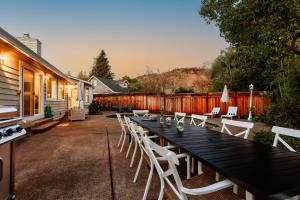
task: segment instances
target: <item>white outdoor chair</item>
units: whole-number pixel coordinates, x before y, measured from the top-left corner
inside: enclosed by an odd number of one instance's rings
[[[119,123],[121,127],[121,135],[117,146],[119,147],[122,141],[121,149],[120,150],[121,153],[123,150],[123,149],[126,139],[127,134],[126,129],[126,125],[124,121],[122,119],[121,115],[118,113],[116,113],[117,118]],[[122,140],[122,138],[123,139],[123,143]]]
[[[237,116],[238,107],[234,107],[230,106],[229,108],[228,106],[228,111],[226,115],[221,115],[221,118],[228,118],[232,119],[232,118]]]
[[[186,113],[179,112],[175,112],[174,116],[174,120],[176,120],[176,123],[184,123],[185,118],[186,114]]]
[[[192,113],[191,118],[190,124],[192,125],[192,124],[196,126],[204,127],[208,117],[206,116],[193,114]]]
[[[250,129],[254,127],[254,123],[250,122],[246,122],[238,121],[234,120],[222,119],[221,123],[223,124],[222,126],[221,133],[225,133],[225,130],[228,134],[236,136],[240,136],[244,135],[243,137],[244,139],[248,139],[249,133],[250,133]],[[245,128],[247,129],[243,131],[235,134],[230,131],[228,126],[227,125],[238,127]]]
[[[278,143],[278,141],[282,143],[289,151],[296,152],[291,146],[280,137],[280,135],[283,135],[293,137],[300,138],[300,130],[290,129],[291,128],[286,128],[275,126],[272,127],[272,132],[276,133],[275,134],[275,136],[273,144],[274,147],[277,147]]]
[[[149,115],[149,110],[133,110],[133,113],[135,117],[145,117]]]
[[[217,115],[218,115],[220,111],[220,107],[214,107],[210,113],[205,113],[202,115],[211,116],[212,118]]]
[[[174,199],[187,200],[187,195],[192,195],[192,199],[197,195],[214,195],[212,199],[218,199],[215,197],[220,197],[224,200],[233,200],[238,199],[237,196],[230,192],[226,191],[219,191],[232,186],[234,184],[229,180],[224,180],[216,183],[207,176],[205,175],[194,177],[192,179],[182,182],[178,173],[176,165],[179,165],[178,157],[175,153],[156,144],[147,138],[144,138],[145,149],[151,161],[152,166],[154,165],[158,173],[160,179],[161,187],[159,195],[158,200],[162,200],[164,195],[165,185],[168,185],[167,191],[174,193],[175,197],[169,196],[167,197],[172,200]],[[168,170],[164,171],[159,162],[160,158],[167,160],[169,165]],[[200,188],[189,189],[196,184],[201,181],[206,183],[209,182],[208,185]],[[176,183],[174,183],[169,177],[173,177]],[[148,191],[148,181],[147,183],[145,192]],[[161,157],[154,156],[155,154],[159,155]],[[184,184],[189,186],[189,188],[185,187]],[[220,192],[225,192],[221,194]]]

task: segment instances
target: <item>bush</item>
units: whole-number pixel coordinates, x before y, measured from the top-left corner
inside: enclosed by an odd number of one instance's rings
[[[89,106],[89,114],[93,115],[97,115],[101,114],[101,110],[102,106],[98,101],[92,101],[92,102]]]
[[[275,135],[273,132],[263,131],[258,131],[260,132],[256,132],[254,137],[254,141],[260,142],[264,144],[274,145],[273,144],[273,143]],[[281,138],[285,141],[294,149],[298,152],[300,152],[300,139],[292,137],[286,136],[281,136]],[[286,149],[286,147],[282,144],[279,141],[278,144],[278,148],[282,149]]]

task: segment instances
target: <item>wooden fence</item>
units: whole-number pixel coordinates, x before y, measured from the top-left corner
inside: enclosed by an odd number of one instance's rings
[[[221,114],[225,114],[227,112],[228,106],[238,106],[238,115],[241,116],[249,112],[249,108],[250,96],[249,92],[230,92],[229,95],[230,99],[229,103],[221,103],[221,97],[222,93],[209,93],[187,94],[161,95],[154,95],[141,93],[123,94],[112,94],[94,95],[94,100],[99,102],[107,107],[114,109],[119,106],[121,106],[127,110],[128,105],[132,105],[134,109],[147,109],[151,112],[158,113],[161,107],[164,107],[166,113],[183,112],[190,114],[201,114],[206,113],[211,111],[213,107],[221,107]],[[260,93],[262,92],[253,92],[253,98],[254,114],[258,115],[262,113],[267,105],[270,103],[270,98],[267,98]]]

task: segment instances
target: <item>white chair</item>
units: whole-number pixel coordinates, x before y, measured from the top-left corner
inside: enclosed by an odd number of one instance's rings
[[[254,123],[250,122],[235,121],[235,120],[222,119],[221,123],[223,124],[222,126],[221,133],[225,133],[225,130],[228,134],[236,136],[240,136],[244,135],[243,137],[244,139],[248,139],[249,133],[250,133],[250,129],[254,127]],[[238,127],[245,128],[247,129],[243,131],[238,133],[232,133],[229,129],[228,125]]]
[[[179,112],[175,112],[174,116],[174,120],[176,120],[176,123],[184,123],[185,118],[186,114],[186,113]]]
[[[149,115],[149,110],[133,110],[133,113],[135,117],[145,117]]]
[[[192,125],[192,124],[196,126],[204,127],[208,117],[206,116],[193,114],[192,113],[191,118],[190,124]]]
[[[122,119],[121,115],[118,113],[116,113],[117,118],[119,123],[121,127],[121,135],[117,146],[119,147],[121,143],[122,139],[123,139],[122,145],[120,151],[121,153],[123,150],[124,145],[125,143],[127,134],[126,129],[126,125],[124,121]]]
[[[155,167],[158,173],[160,179],[161,187],[159,195],[158,200],[162,200],[164,195],[165,185],[166,184],[168,185],[171,191],[175,194],[178,199],[183,200],[188,200],[187,195],[207,195],[232,186],[234,184],[229,180],[225,180],[215,183],[209,185],[204,187],[191,189],[184,186],[182,182],[178,173],[176,165],[179,165],[178,157],[175,153],[156,144],[147,138],[144,138],[145,149],[151,161]],[[164,171],[161,166],[159,162],[159,157],[155,156],[155,154],[159,155],[163,159],[167,160],[169,165],[168,170]],[[225,200],[233,200],[238,198],[233,193],[230,196],[226,195],[219,195]],[[174,184],[169,177],[173,177],[175,181]],[[191,182],[194,178],[190,179],[190,183]],[[199,177],[204,177],[204,175],[203,175]],[[201,179],[198,180],[201,181]],[[147,184],[148,186],[148,181]]]
[[[231,105],[228,109],[228,111],[226,115],[221,115],[221,118],[228,118],[232,119],[232,118],[237,116],[238,107],[232,107]]]
[[[205,113],[202,115],[211,116],[213,118],[215,116],[219,115],[220,109],[220,107],[214,107],[210,113]]]
[[[291,129],[289,128],[285,128],[277,126],[273,126],[271,131],[275,133],[275,136],[273,144],[274,147],[277,147],[278,143],[278,141],[282,143],[289,151],[296,152],[294,148],[293,148],[279,136],[282,135],[293,137],[300,138],[300,130]]]

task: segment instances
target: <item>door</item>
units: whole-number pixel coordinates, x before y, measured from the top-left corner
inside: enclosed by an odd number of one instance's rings
[[[34,72],[30,71],[31,70],[24,69],[24,116],[30,116],[34,114]]]

